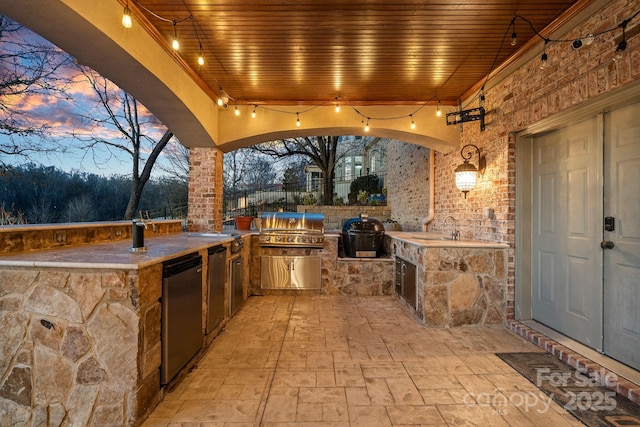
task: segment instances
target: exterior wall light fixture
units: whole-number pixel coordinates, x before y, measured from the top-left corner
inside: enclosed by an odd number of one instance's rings
[[[455,169],[455,175],[456,187],[463,192],[466,200],[467,193],[475,187],[478,173],[483,175],[486,168],[486,157],[480,153],[480,149],[476,145],[468,144],[463,146],[460,152],[464,162]],[[478,167],[469,162],[474,152],[474,148],[478,155]],[[470,149],[465,155],[465,151],[468,147]]]

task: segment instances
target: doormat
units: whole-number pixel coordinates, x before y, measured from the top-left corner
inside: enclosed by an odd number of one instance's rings
[[[640,406],[611,390],[606,387],[607,382],[616,379],[615,374],[602,371],[600,375],[592,378],[588,375],[587,370],[575,369],[550,354],[542,352],[533,352],[529,353],[496,353],[496,355],[535,385],[546,395],[586,425],[590,427],[640,427]],[[516,401],[510,398],[514,404],[530,402],[526,397],[518,397]],[[532,410],[544,410],[544,405],[537,404]]]

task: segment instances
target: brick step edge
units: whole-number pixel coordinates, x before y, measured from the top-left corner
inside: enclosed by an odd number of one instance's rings
[[[640,386],[628,380],[616,373],[549,338],[540,332],[536,331],[520,322],[513,320],[508,320],[507,325],[510,330],[546,351],[546,352],[555,356],[562,361],[575,369],[586,369],[590,376],[596,377],[603,372],[610,378],[615,378],[608,383],[608,388],[614,391],[619,395],[625,397],[636,404],[640,405]]]

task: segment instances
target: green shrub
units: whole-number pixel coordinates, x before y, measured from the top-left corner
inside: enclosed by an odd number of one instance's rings
[[[350,193],[355,193],[357,194],[361,191],[365,191],[369,194],[376,194],[381,192],[381,189],[379,185],[379,180],[378,176],[374,174],[375,175],[367,175],[359,177],[353,180],[350,185]]]
[[[317,200],[313,193],[309,193],[303,198],[302,203],[304,205],[315,205],[317,202]]]

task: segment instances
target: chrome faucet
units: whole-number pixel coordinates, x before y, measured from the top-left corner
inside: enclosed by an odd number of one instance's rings
[[[453,229],[451,233],[451,236],[452,240],[459,240],[460,238],[460,233],[461,232],[457,231],[457,226],[456,221],[454,217],[450,215],[447,215],[442,223],[446,226],[447,220],[451,219],[453,224]]]
[[[139,210],[140,217],[140,221],[139,223],[145,228],[143,229],[147,229],[147,225],[151,225],[152,226],[152,230],[155,232],[156,229],[155,224],[150,216],[150,211],[148,210],[144,211],[144,215],[142,209],[140,212]]]

